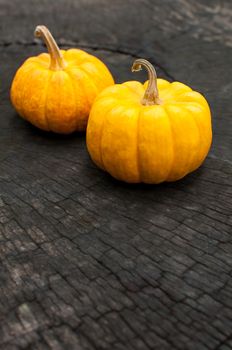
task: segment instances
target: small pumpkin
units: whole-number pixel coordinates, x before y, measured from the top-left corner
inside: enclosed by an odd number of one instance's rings
[[[209,150],[212,141],[211,118],[210,110],[207,102],[203,96],[186,85],[179,82],[170,82],[157,78],[154,67],[147,61],[143,59],[138,59],[133,64],[132,71],[139,71],[143,65],[148,71],[149,79],[144,85],[136,81],[130,81],[109,87],[99,94],[92,107],[87,128],[87,147],[93,161],[102,169],[108,172],[117,179],[130,183],[136,183],[140,182],[154,184],[160,183],[164,181],[175,181],[198,168],[204,160]]]
[[[12,103],[19,115],[37,127],[44,130],[58,133],[67,134],[72,132],[85,130],[91,106],[96,96],[106,87],[114,83],[112,76],[106,66],[96,57],[78,49],[60,50],[48,29],[44,26],[37,26],[35,32],[35,36],[43,39],[47,47],[49,53],[43,53],[35,57],[28,58],[18,70],[12,84],[11,91],[11,99]]]

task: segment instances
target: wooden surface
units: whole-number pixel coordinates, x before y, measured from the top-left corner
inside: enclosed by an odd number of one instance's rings
[[[0,105],[0,348],[5,350],[28,349],[139,350],[156,349],[227,350],[232,349],[232,171],[232,63],[232,0],[173,1],[149,0],[68,0],[44,1],[0,0],[0,76],[1,80]],[[202,92],[210,102],[213,116],[214,140],[210,154],[205,163],[198,171],[176,183],[157,186],[129,186],[116,181],[96,168],[90,160],[86,150],[84,134],[76,134],[69,137],[60,137],[38,131],[17,116],[9,102],[9,88],[15,71],[27,57],[41,52],[46,49],[32,38],[36,24],[46,24],[53,33],[61,47],[81,47],[103,59],[109,66],[118,82],[130,79],[145,79],[144,73],[133,75],[129,70],[134,58],[143,57],[154,63],[160,77],[181,81]]]

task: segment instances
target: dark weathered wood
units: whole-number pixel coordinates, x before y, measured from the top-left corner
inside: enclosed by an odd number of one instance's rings
[[[232,258],[232,156],[231,147],[232,131],[231,106],[232,90],[231,79],[232,35],[231,18],[232,12],[230,0],[225,1],[143,0],[138,1],[74,0],[41,1],[2,0],[0,4],[1,33],[0,38],[0,74],[1,78],[0,135],[0,348],[5,350],[28,349],[104,349],[131,350],[140,349],[227,350],[232,348],[232,282],[231,278]],[[27,57],[45,49],[32,38],[34,26],[40,23],[48,25],[62,47],[80,46],[102,58],[109,65],[118,82],[129,79],[145,79],[144,73],[133,75],[130,71],[132,60],[139,56],[150,59],[156,65],[159,76],[185,82],[206,95],[212,107],[214,130],[214,143],[208,159],[199,170],[177,183],[154,186],[131,186],[115,181],[92,164],[86,150],[84,133],[63,137],[40,132],[17,116],[9,102],[9,90],[12,78],[18,66]]]

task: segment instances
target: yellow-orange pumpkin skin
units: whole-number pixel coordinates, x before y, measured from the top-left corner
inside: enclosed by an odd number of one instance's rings
[[[189,87],[179,82],[170,83],[162,79],[157,79],[157,85],[159,92],[160,104],[150,105],[143,105],[141,101],[144,95],[148,82],[143,85],[136,81],[131,81],[106,88],[95,100],[89,118],[87,130],[87,147],[92,159],[99,167],[108,172],[117,179],[130,183],[142,183],[156,184],[166,181],[175,181],[198,168],[204,160],[209,150],[212,141],[211,118],[210,110],[206,100],[202,95]]]
[[[65,65],[64,69],[54,70],[50,69],[50,55],[46,53],[41,54],[36,57],[32,57],[26,60],[23,65],[19,68],[13,81],[11,89],[11,99],[12,103],[19,115],[38,128],[48,131],[64,134],[85,130],[90,110],[93,102],[100,91],[114,83],[112,76],[106,66],[97,58],[79,49],[71,49],[66,51],[60,50]]]

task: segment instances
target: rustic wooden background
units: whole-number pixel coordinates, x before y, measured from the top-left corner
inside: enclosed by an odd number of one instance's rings
[[[232,0],[107,0],[0,0],[0,285],[0,348],[6,350],[27,349],[140,350],[155,349],[232,350],[232,159]],[[61,47],[80,47],[96,55],[108,64],[118,82],[130,79],[145,79],[144,73],[133,75],[130,70],[131,62],[138,57],[149,59],[157,69],[160,77],[183,82],[202,92],[207,98],[212,108],[214,133],[214,142],[208,159],[198,171],[176,183],[157,186],[131,186],[117,182],[96,168],[90,160],[86,150],[84,134],[60,137],[38,131],[17,116],[9,102],[9,88],[17,68],[28,56],[35,55],[46,49],[32,37],[36,24],[44,24],[49,27]]]

